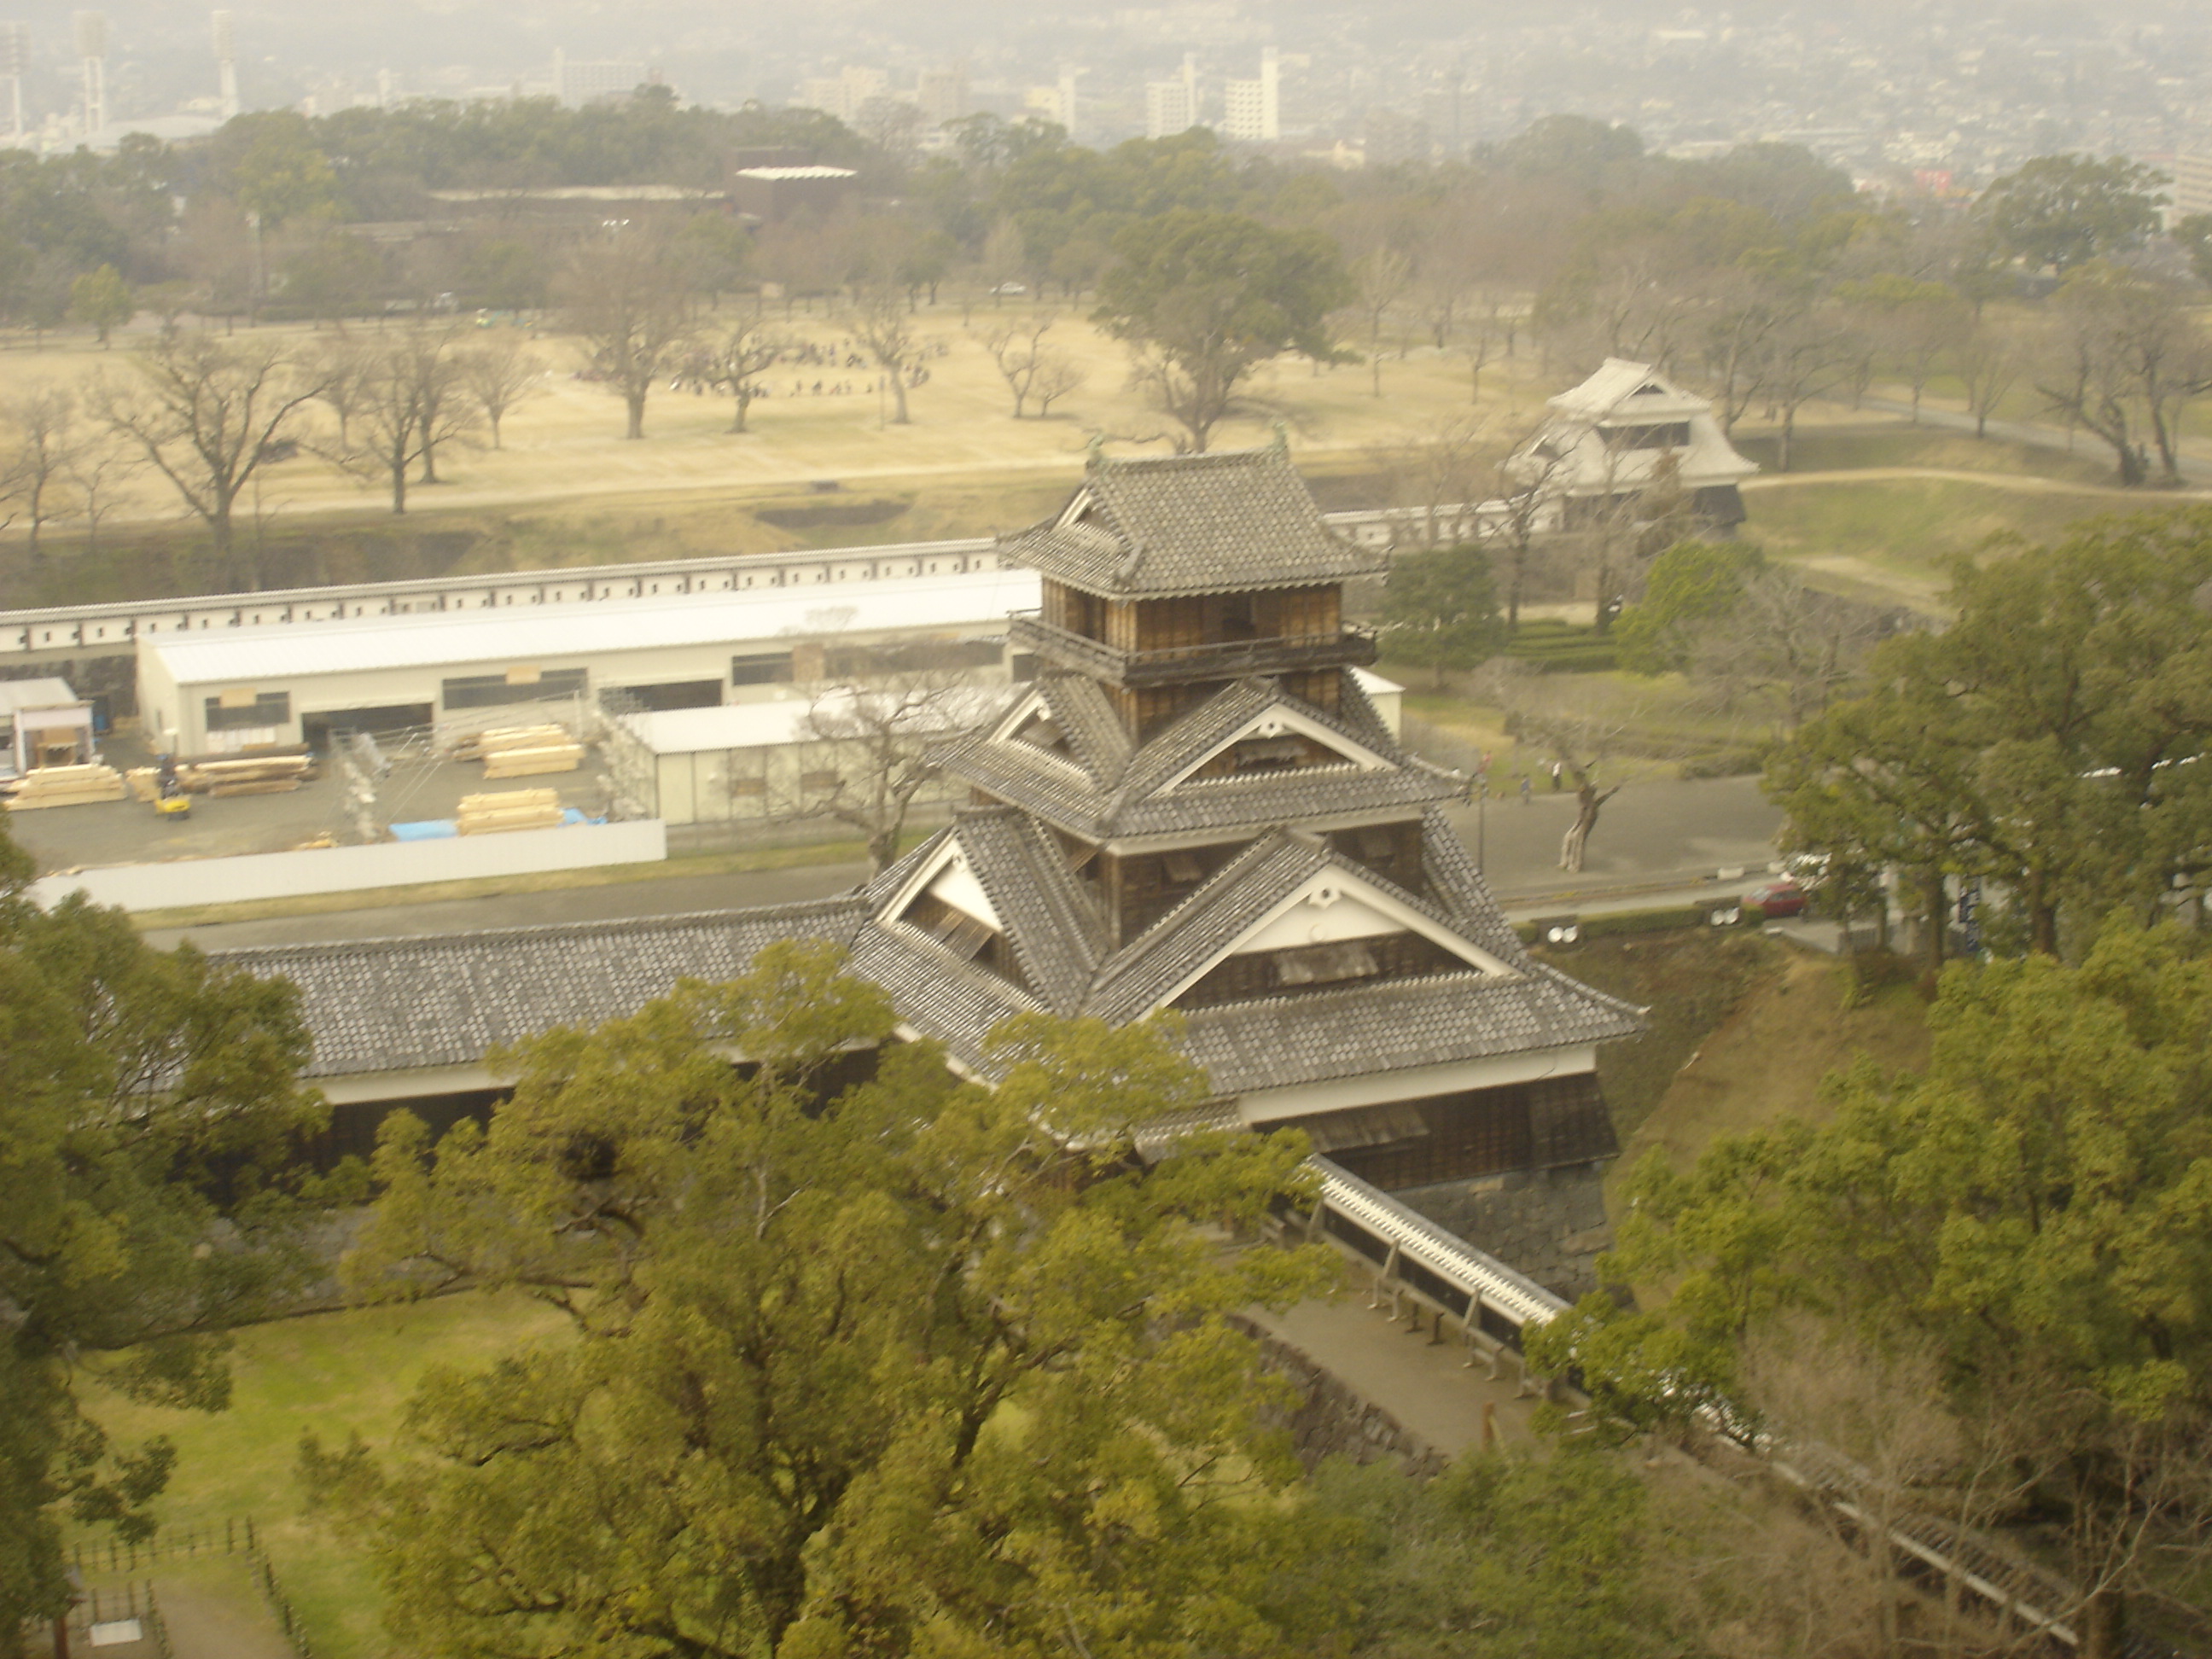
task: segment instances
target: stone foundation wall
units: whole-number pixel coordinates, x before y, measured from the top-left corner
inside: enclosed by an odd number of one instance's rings
[[[1603,1163],[1558,1169],[1510,1172],[1394,1191],[1390,1196],[1571,1302],[1596,1287],[1595,1259],[1613,1243],[1602,1192]]]
[[[1395,1458],[1410,1477],[1426,1480],[1443,1471],[1449,1459],[1403,1426],[1390,1413],[1371,1403],[1304,1353],[1245,1319],[1232,1322],[1259,1342],[1267,1367],[1289,1380],[1301,1399],[1286,1425],[1297,1455],[1309,1472],[1329,1456],[1344,1456],[1363,1465]]]

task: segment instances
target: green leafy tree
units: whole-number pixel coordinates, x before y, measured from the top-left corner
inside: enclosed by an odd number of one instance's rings
[[[2037,157],[1991,184],[1977,203],[1977,210],[2005,250],[2035,268],[2050,266],[2062,274],[2094,259],[2110,257],[2139,246],[2159,230],[2161,187],[2172,181],[2166,175],[2116,156],[2102,162],[2086,154]]]
[[[1585,1441],[1564,1443],[1543,1455],[1467,1455],[1434,1481],[1412,1482],[1390,1465],[1326,1464],[1316,1478],[1316,1506],[1356,1522],[1355,1559],[1361,1576],[1360,1618],[1349,1633],[1353,1653],[1391,1659],[1577,1659],[1594,1654],[1656,1659],[1695,1650],[1693,1632],[1685,1628],[1680,1597],[1667,1594],[1661,1579],[1684,1553],[1680,1515],[1661,1519],[1645,1483],[1626,1462]]]
[[[1255,1224],[1274,1195],[1299,1186],[1300,1138],[1203,1137],[1147,1170],[1131,1154],[1135,1126],[1204,1100],[1204,1081],[1157,1031],[1022,1017],[995,1036],[1000,1087],[955,1083],[933,1046],[893,1043],[894,1011],[826,945],[783,944],[732,985],[692,985],[596,1032],[553,1031],[505,1057],[519,1084],[487,1131],[459,1127],[432,1149],[411,1117],[395,1118],[377,1157],[384,1194],[347,1276],[372,1295],[423,1293],[460,1282],[522,1289],[569,1315],[574,1341],[425,1381],[398,1448],[303,1449],[311,1489],[366,1536],[386,1583],[393,1634],[422,1651],[835,1655],[1272,1653],[1340,1618],[1327,1527],[1308,1527],[1288,1495],[1298,1466],[1260,1419],[1283,1397],[1227,1315],[1315,1285],[1315,1257],[1267,1250],[1224,1257],[1210,1229]],[[874,1079],[840,1089],[843,1056],[878,1047]]]
[[[2056,548],[2029,548],[1954,571],[1957,620],[1945,633],[1901,635],[1877,651],[1869,667],[1876,689],[1808,724],[1770,765],[1768,789],[1787,811],[1798,843],[1857,863],[1893,864],[1923,893],[1923,915],[1940,921],[1946,872],[1999,881],[2033,950],[2056,952],[2067,915],[2087,933],[2114,908],[2148,920],[2179,880],[2195,881],[2212,832],[2212,791],[2195,761],[2212,738],[2212,623],[2193,597],[2212,577],[2212,517],[2199,512],[2093,523]],[[1940,961],[1942,927],[1929,927],[1930,963]]]
[[[1644,597],[1628,609],[1617,630],[1621,666],[1637,673],[1655,674],[1687,670],[1697,635],[1707,627],[1724,622],[1743,600],[1747,582],[1766,566],[1764,556],[1755,549],[1736,544],[1685,542],[1661,552],[1649,568]]]
[[[1401,554],[1393,558],[1381,615],[1392,658],[1431,669],[1440,690],[1447,670],[1475,668],[1503,648],[1507,636],[1488,556],[1477,545],[1463,543],[1440,549]]]
[[[2173,240],[2187,255],[2192,271],[2200,283],[2212,287],[2212,214],[2193,214],[2184,216],[2176,222],[2170,233]]]
[[[2130,1597],[2172,1566],[2185,1574],[2203,1556],[2191,1533],[2212,1507],[2205,1475],[2212,1395],[2212,1109],[2200,1034],[2212,1013],[2212,967],[2200,942],[2171,928],[2148,932],[2117,919],[2077,969],[2041,957],[1948,970],[1930,1017],[1935,1048],[1924,1073],[1890,1079],[1866,1065],[1832,1085],[1833,1115],[1722,1140],[1680,1175],[1655,1156],[1636,1171],[1615,1273],[1674,1286],[1663,1312],[1628,1315],[1595,1297],[1540,1339],[1546,1363],[1576,1362],[1615,1398],[1666,1413],[1687,1399],[1734,1394],[1743,1341],[1789,1312],[1824,1321],[1877,1352],[1925,1344],[1968,1437],[1996,1430],[2033,1437],[2007,1456],[2027,1470],[2039,1508],[2057,1516],[2081,1603],[2065,1610],[2089,1659],[2121,1653]]]
[[[292,112],[261,112],[241,119],[250,136],[233,167],[231,194],[246,211],[258,216],[264,229],[333,214],[337,205],[337,178],[328,156],[315,143],[313,129],[307,119]]]
[[[1229,414],[1243,386],[1260,365],[1292,349],[1322,362],[1339,356],[1327,332],[1328,317],[1351,300],[1354,292],[1332,240],[1317,228],[1279,230],[1237,215],[1179,209],[1125,229],[1115,242],[1120,262],[1101,280],[1096,321],[1140,349],[1136,378],[1155,406],[1181,427],[1178,448],[1203,453],[1214,428]]]
[[[108,348],[112,331],[129,323],[137,308],[131,287],[112,264],[104,264],[75,279],[70,289],[70,314],[72,319],[94,328],[104,349]]]
[[[77,1389],[89,1376],[142,1401],[211,1411],[227,1403],[224,1328],[264,1309],[299,1263],[288,1244],[296,1212],[278,1183],[296,1137],[320,1127],[321,1103],[294,1081],[308,1048],[290,988],[216,966],[187,945],[164,954],[145,946],[125,915],[72,900],[44,912],[27,899],[31,860],[0,831],[0,1630],[6,1651],[25,1620],[58,1617],[70,1602],[61,1539],[65,1522],[112,1525],[125,1539],[145,1539],[155,1528],[147,1506],[164,1488],[175,1455],[166,1439],[118,1447],[82,1408]]]

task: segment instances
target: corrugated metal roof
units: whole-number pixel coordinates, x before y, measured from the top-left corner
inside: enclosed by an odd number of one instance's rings
[[[860,580],[593,603],[588,605],[483,610],[302,623],[281,630],[244,630],[144,638],[139,649],[157,655],[176,684],[246,683],[391,669],[594,657],[627,651],[998,623],[1012,611],[1034,609],[1040,602],[1040,579],[1030,571],[1002,571],[888,580]]]
[[[663,755],[782,745],[815,738],[821,733],[807,728],[808,717],[818,709],[830,736],[847,735],[844,723],[854,718],[854,697],[834,694],[817,700],[795,690],[770,701],[635,714],[624,717],[629,726],[653,754]],[[918,737],[958,734],[999,711],[1016,690],[1003,685],[951,686],[900,723],[900,730]]]

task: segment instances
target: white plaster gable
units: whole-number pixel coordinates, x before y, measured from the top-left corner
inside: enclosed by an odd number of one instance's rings
[[[1194,775],[1220,754],[1247,739],[1298,735],[1310,739],[1339,756],[1344,763],[1368,771],[1395,770],[1393,763],[1362,744],[1283,702],[1273,704],[1224,738],[1160,786],[1163,793],[1191,783]]]
[[[1310,877],[1222,949],[1211,956],[1158,998],[1156,1006],[1165,1007],[1231,956],[1406,933],[1417,933],[1457,956],[1480,972],[1500,977],[1514,977],[1516,972],[1503,962],[1422,912],[1389,896],[1346,866],[1334,863]]]
[[[994,906],[973,872],[964,849],[956,836],[949,837],[931,858],[916,869],[878,914],[886,920],[901,918],[925,892],[1001,933],[1006,930]]]

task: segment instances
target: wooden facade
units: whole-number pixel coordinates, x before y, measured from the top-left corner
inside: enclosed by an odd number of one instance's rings
[[[1394,1122],[1393,1130],[1419,1129],[1376,1144],[1331,1150],[1328,1156],[1355,1175],[1389,1191],[1512,1171],[1584,1164],[1611,1155],[1614,1144],[1607,1112],[1595,1073],[1584,1073],[1492,1089],[1470,1091],[1406,1102],[1392,1111],[1400,1119],[1409,1112],[1419,1120]],[[1328,1133],[1328,1119],[1318,1119],[1310,1127],[1319,1133]]]

